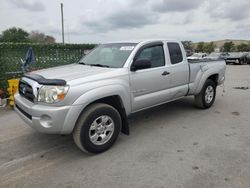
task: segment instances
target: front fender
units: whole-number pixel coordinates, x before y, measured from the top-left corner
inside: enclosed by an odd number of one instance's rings
[[[82,110],[87,106],[97,100],[107,97],[117,95],[121,98],[122,101],[127,115],[131,112],[131,103],[129,94],[130,92],[125,87],[120,85],[115,84],[113,85],[109,85],[100,87],[90,90],[86,92],[77,99],[73,104],[74,105],[80,105],[82,106]]]
[[[81,113],[87,106],[95,101],[105,97],[117,95],[121,98],[122,101],[127,115],[129,114],[131,110],[130,97],[128,96],[129,92],[130,91],[126,91],[126,88],[120,85],[107,85],[109,86],[105,86],[93,89],[88,91],[83,94],[73,103],[71,108],[65,119],[67,119],[66,120],[63,126],[62,133],[64,134],[68,134],[72,132],[74,128],[78,118]]]

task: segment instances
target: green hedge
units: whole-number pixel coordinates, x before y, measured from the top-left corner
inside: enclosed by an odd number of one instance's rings
[[[27,51],[29,47],[32,47],[36,57],[36,62],[28,67],[32,70],[40,69],[45,68],[68,64],[76,62],[80,59],[83,55],[84,50],[94,48],[95,44],[48,44],[26,43],[0,43],[0,88],[6,89],[7,85],[7,79],[16,77],[20,77],[21,65],[21,59],[25,60],[25,56]]]

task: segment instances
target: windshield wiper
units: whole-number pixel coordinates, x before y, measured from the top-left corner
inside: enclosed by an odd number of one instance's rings
[[[85,64],[88,65],[92,66],[105,67],[109,67],[111,66],[99,64]]]

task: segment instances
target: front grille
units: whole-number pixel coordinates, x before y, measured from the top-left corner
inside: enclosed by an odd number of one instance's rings
[[[35,96],[34,97],[32,86],[30,85],[26,82],[22,80],[20,80],[19,83],[19,87],[18,91],[19,89],[19,94],[28,100],[32,102],[34,102]]]

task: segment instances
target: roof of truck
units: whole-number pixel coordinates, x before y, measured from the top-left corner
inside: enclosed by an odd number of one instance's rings
[[[117,41],[105,42],[102,44],[115,43],[136,43],[147,42],[162,41],[170,41],[177,42],[177,40],[169,39],[135,39],[133,40],[129,40]]]

